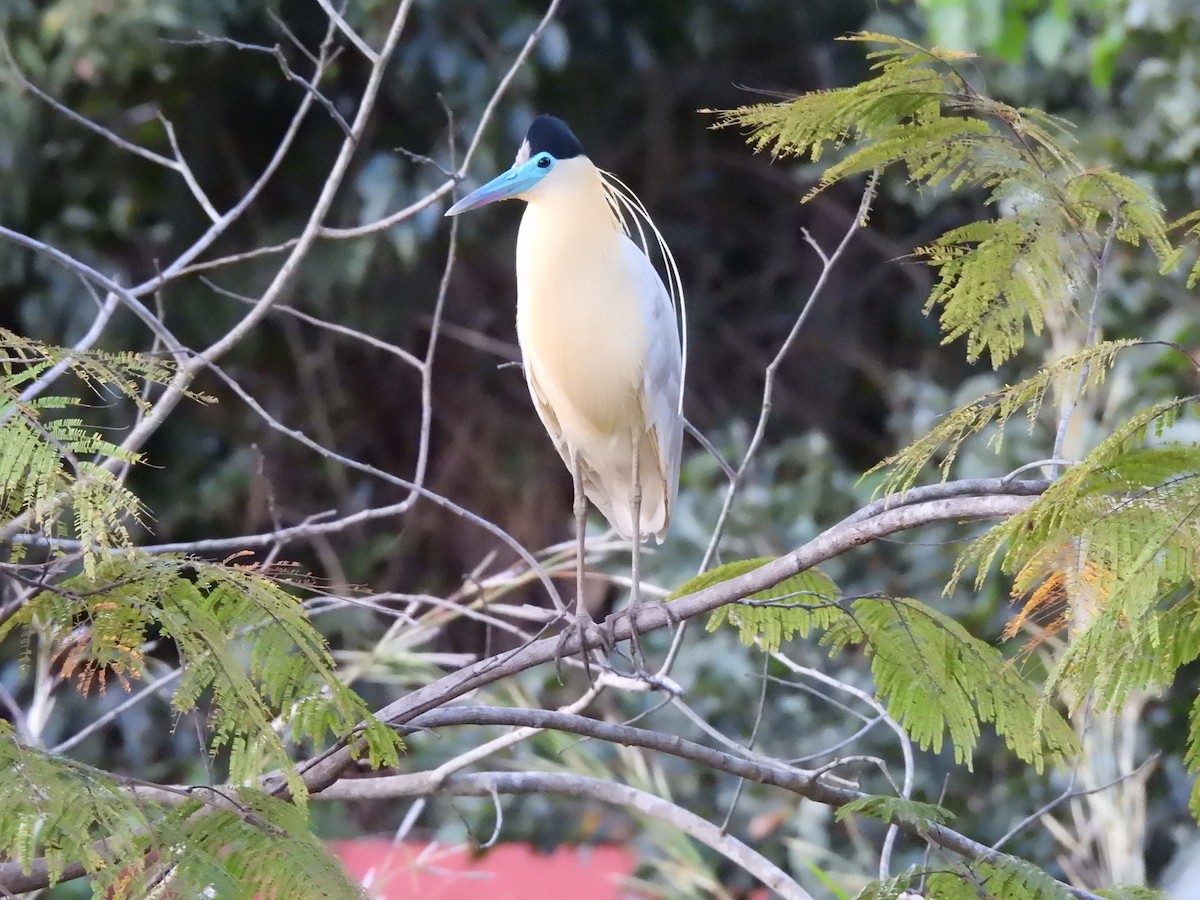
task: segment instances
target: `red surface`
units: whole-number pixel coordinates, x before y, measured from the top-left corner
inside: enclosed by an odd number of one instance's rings
[[[621,879],[632,874],[636,863],[634,855],[612,846],[576,849],[561,848],[551,854],[540,854],[524,845],[502,843],[476,859],[469,849],[407,843],[396,845],[385,839],[363,839],[350,841],[334,841],[329,845],[355,879],[364,885],[366,895],[377,900],[532,900],[569,896],[570,900],[620,900],[631,895],[621,890]]]

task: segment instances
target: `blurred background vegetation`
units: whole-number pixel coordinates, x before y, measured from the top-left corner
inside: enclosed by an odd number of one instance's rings
[[[502,103],[473,169],[480,180],[507,166],[532,115],[551,111],[570,121],[593,160],[627,180],[652,212],[679,260],[690,304],[689,418],[732,458],[741,454],[761,401],[762,373],[820,271],[801,229],[829,248],[849,226],[860,197],[840,188],[800,205],[816,170],[802,163],[771,163],[697,111],[851,83],[868,72],[860,48],[833,40],[850,31],[877,30],[980,54],[963,66],[976,88],[1015,103],[1042,107],[1075,123],[1080,153],[1154,185],[1172,217],[1200,206],[1200,15],[1192,0],[609,0],[568,0]],[[872,490],[858,474],[950,409],[1059,349],[1056,326],[1001,372],[968,366],[921,313],[931,277],[910,251],[978,212],[983,199],[914,190],[894,174],[781,372],[767,444],[735,509],[724,558],[779,554],[860,505]],[[192,42],[205,34],[288,48],[279,21],[312,47],[322,35],[326,17],[311,0],[51,0],[7,0],[0,15],[13,55],[35,84],[122,135],[162,148],[159,108],[175,123],[184,152],[219,208],[235,200],[275,147],[299,94],[268,54]],[[570,480],[537,422],[515,359],[513,248],[519,209],[509,205],[466,220],[436,367],[430,487],[498,523],[532,548],[570,536]],[[0,66],[0,223],[57,246],[128,284],[145,279],[208,224],[177,178],[120,151],[35,101]],[[331,224],[365,224],[426,194],[444,176],[400,149],[450,163],[452,130],[460,142],[545,5],[515,0],[422,0],[416,4],[372,126]],[[181,408],[153,440],[135,485],[151,512],[155,542],[259,532],[333,507],[343,512],[388,501],[387,488],[326,464],[262,426],[217,380],[206,383],[219,404]],[[414,467],[420,408],[418,376],[395,359],[277,314],[225,363],[273,415],[353,457],[404,475]],[[437,205],[380,236],[319,244],[288,298],[293,307],[416,348],[427,334],[449,233]],[[493,548],[490,538],[426,504],[406,519],[351,530],[292,555],[331,584],[445,595]],[[1035,778],[995,741],[985,744],[970,776],[946,758],[923,758],[918,795],[956,809],[959,829],[987,843],[1064,786],[1053,777]],[[880,835],[838,831],[828,811],[748,787],[731,826],[777,860],[813,863],[849,888],[862,879]],[[0,325],[65,344],[85,330],[94,307],[75,279],[36,254],[0,243]],[[762,683],[762,659],[728,634],[692,635],[676,674],[708,721],[731,736],[749,736]],[[284,241],[298,232],[342,134],[327,116],[313,116],[259,206],[215,249],[227,253]],[[193,727],[170,719],[166,705],[142,704],[77,753],[86,760],[160,781],[203,779]],[[1148,280],[1143,258],[1116,254],[1116,289],[1101,310],[1104,335],[1170,339],[1200,349],[1196,298],[1178,283]],[[894,590],[936,601],[963,532],[941,526],[844,561],[829,571],[848,593]],[[552,797],[508,800],[504,837],[544,843],[637,839],[659,866],[712,867],[677,837],[638,829],[611,810],[551,816]],[[652,579],[671,588],[693,574],[722,500],[721,471],[692,443],[672,536],[650,562]],[[758,745],[793,758],[848,734],[845,714],[803,693],[772,684]],[[1187,778],[1169,761],[1151,778],[1149,877],[1157,880],[1177,852],[1188,853]],[[219,335],[240,311],[237,303],[197,277],[159,296],[169,326],[193,347]],[[521,751],[567,767],[608,766],[629,780],[651,777],[630,757],[547,735]],[[675,800],[719,822],[732,798],[733,784],[660,760]],[[999,578],[984,593],[962,591],[938,601],[977,634],[996,639],[1010,610]],[[982,449],[959,462],[961,475],[998,474],[1049,453],[1047,434],[1012,432],[999,457]],[[491,831],[490,803],[433,802],[421,827],[446,839]],[[328,836],[393,830],[404,808],[317,806]],[[1175,369],[1116,378],[1112,404],[1131,404],[1178,389],[1189,373]],[[1166,696],[1146,709],[1146,745],[1179,748],[1187,705]],[[376,615],[339,613],[322,624],[336,648],[361,648],[387,626]],[[216,286],[253,297],[276,263],[266,256],[212,274]],[[379,702],[429,671],[399,656],[360,686]],[[366,70],[351,51],[335,64],[325,90],[335,103],[355,97]],[[346,18],[376,44],[392,3],[354,0]],[[855,683],[866,683],[857,663],[795,644],[792,655]],[[511,687],[507,702],[554,702],[553,675],[540,672]],[[1035,826],[1009,847],[1055,872],[1053,842]],[[454,752],[451,737],[413,743],[413,769]],[[442,651],[480,652],[486,636],[468,627],[447,633]],[[113,345],[147,348],[147,334],[130,318],[108,332]],[[15,689],[20,680],[14,653],[2,654],[0,678]],[[693,736],[695,727],[666,709],[653,722]],[[64,730],[85,701],[59,699]],[[115,693],[86,701],[91,710],[121,701]]]

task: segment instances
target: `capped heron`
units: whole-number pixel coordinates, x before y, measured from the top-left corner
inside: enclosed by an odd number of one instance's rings
[[[517,329],[526,379],[537,413],[573,477],[577,542],[575,627],[582,633],[594,624],[582,598],[587,496],[623,538],[632,541],[632,587],[628,611],[636,663],[642,665],[636,634],[636,615],[640,602],[640,544],[652,535],[662,542],[676,501],[682,441],[685,321],[680,277],[671,252],[640,201],[618,178],[596,167],[584,154],[580,142],[561,119],[543,114],[534,120],[511,168],[453,205],[445,215],[452,216],[501,199],[518,198],[527,202],[516,243]],[[666,274],[666,284],[651,261],[651,235]]]

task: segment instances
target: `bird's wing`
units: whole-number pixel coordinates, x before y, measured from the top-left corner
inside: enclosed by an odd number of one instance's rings
[[[523,367],[535,409],[547,432],[564,462],[570,469],[571,463],[570,454],[563,435],[563,431],[558,419],[538,382],[537,372],[527,359]]]
[[[646,353],[641,392],[641,402],[647,433],[664,492],[663,501],[665,512],[661,534],[665,533],[666,524],[675,505],[679,476],[683,423],[680,407],[683,369],[681,342],[674,309],[669,293],[658,273],[645,254],[631,239],[623,240],[623,253],[630,270],[637,273],[639,294],[646,337]]]

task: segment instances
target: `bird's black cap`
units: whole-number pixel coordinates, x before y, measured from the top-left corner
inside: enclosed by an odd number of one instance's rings
[[[529,148],[529,152],[531,156],[544,151],[561,160],[583,155],[583,149],[579,141],[564,121],[552,115],[541,115],[534,119],[527,133],[525,141]]]

